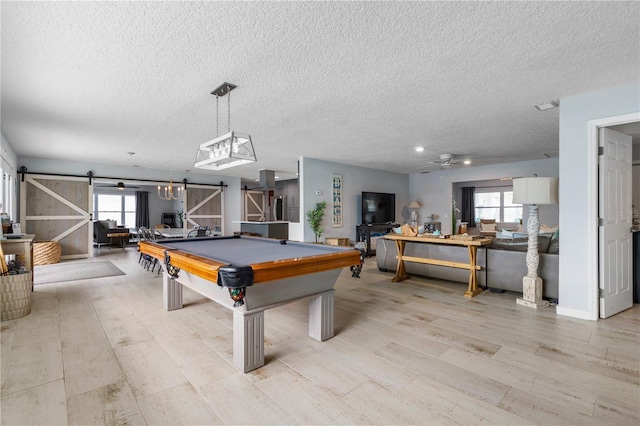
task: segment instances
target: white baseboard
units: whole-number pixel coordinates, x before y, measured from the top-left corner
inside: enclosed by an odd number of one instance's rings
[[[594,319],[591,312],[587,311],[570,308],[563,307],[558,305],[556,308],[556,314],[585,320],[598,321],[597,315]]]

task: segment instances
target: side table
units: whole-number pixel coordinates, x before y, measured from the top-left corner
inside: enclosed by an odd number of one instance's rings
[[[114,238],[119,241],[120,245],[120,247],[124,250],[126,243],[130,237],[130,233],[129,232],[123,233],[124,232],[120,232],[116,233],[109,233],[105,235],[110,239],[109,244],[109,251],[111,247],[113,242]]]

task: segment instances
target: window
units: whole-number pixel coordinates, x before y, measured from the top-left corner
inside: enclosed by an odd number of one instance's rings
[[[17,206],[14,202],[16,195],[15,179],[13,179],[14,172],[12,167],[3,159],[0,162],[1,167],[0,170],[0,175],[2,175],[2,186],[0,189],[0,211],[7,214],[15,222],[19,221],[15,216],[17,213]]]
[[[502,189],[498,188],[477,188],[475,194],[475,209],[476,223],[483,219],[494,219],[498,222],[519,222],[522,217],[522,204],[513,204],[513,192],[512,188],[506,188]]]
[[[94,220],[116,220],[118,225],[131,227],[135,226],[136,211],[135,208],[136,204],[135,199],[135,195],[117,194],[94,194]]]

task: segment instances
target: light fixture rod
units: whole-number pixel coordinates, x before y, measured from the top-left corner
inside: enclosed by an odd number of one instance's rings
[[[220,97],[224,96],[231,91],[237,87],[236,85],[230,83],[224,82],[210,93],[219,97]]]
[[[228,94],[229,94],[227,111],[228,113],[228,127],[227,132],[231,132],[230,121],[230,99],[231,97],[230,92],[238,86],[227,82],[224,82],[210,93],[216,96],[216,136],[219,136],[219,98]]]

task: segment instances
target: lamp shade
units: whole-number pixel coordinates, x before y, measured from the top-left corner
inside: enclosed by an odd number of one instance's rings
[[[421,207],[419,203],[415,200],[414,200],[406,207],[409,209],[419,209]]]
[[[524,178],[513,179],[513,202],[517,204],[558,204],[558,177],[530,177]]]

